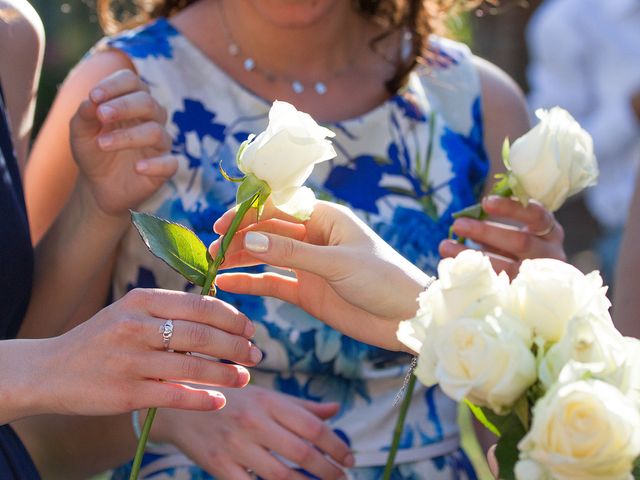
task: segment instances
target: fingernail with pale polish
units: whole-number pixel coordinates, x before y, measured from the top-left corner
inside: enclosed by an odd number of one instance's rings
[[[98,108],[98,113],[102,119],[108,121],[113,120],[116,116],[116,110],[112,107],[105,105],[103,105]]]
[[[145,160],[140,160],[135,164],[135,168],[138,173],[141,173],[146,171],[149,167],[149,163]]]
[[[95,88],[90,92],[90,96],[91,100],[95,103],[99,103],[106,99],[106,92],[103,90],[99,88]]]
[[[245,235],[244,244],[245,248],[250,251],[257,253],[263,253],[267,251],[269,246],[269,238],[265,235],[261,233],[255,232],[249,232]]]
[[[252,346],[250,350],[250,355],[249,353],[250,359],[251,361],[256,364],[260,362],[262,359],[263,355],[261,351],[255,346]]]
[[[106,134],[99,137],[98,140],[100,147],[105,148],[109,147],[110,146],[114,143],[114,139],[112,135],[110,134]]]

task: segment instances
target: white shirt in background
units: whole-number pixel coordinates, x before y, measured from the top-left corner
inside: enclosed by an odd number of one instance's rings
[[[640,90],[640,0],[546,0],[535,13],[528,27],[527,36],[531,59],[528,73],[531,90],[529,101],[532,110],[558,105],[568,110],[592,134],[601,172],[598,185],[587,190],[586,202],[593,215],[604,226],[612,229],[624,226],[633,191],[635,174],[640,163],[640,124],[631,107],[631,97]]]

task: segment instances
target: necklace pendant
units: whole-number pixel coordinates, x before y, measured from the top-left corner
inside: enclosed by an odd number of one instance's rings
[[[243,63],[244,69],[247,71],[253,71],[255,67],[255,62],[252,58],[248,57],[250,58],[246,58]]]
[[[304,91],[304,87],[300,81],[296,80],[293,80],[291,86],[293,90],[296,94],[300,94]]]
[[[316,82],[314,86],[314,89],[318,95],[323,95],[327,93],[327,88],[324,82]]]
[[[230,43],[228,46],[228,53],[232,56],[237,56],[239,53],[239,49],[238,45],[234,43]]]

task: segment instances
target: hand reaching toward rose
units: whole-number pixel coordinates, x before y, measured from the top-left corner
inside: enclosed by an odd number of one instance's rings
[[[302,468],[316,477],[324,479],[345,478],[340,466],[353,467],[353,458],[348,447],[323,421],[337,414],[340,405],[333,403],[317,403],[300,399],[254,386],[247,386],[240,392],[225,389],[224,394],[228,400],[226,407],[214,415],[205,413],[170,410],[160,410],[152,436],[152,440],[173,443],[211,475],[222,480],[250,480],[249,469],[264,480],[276,480],[284,478],[303,480],[309,477],[297,472],[293,468]],[[294,467],[287,466],[277,456],[298,466]]]
[[[100,209],[108,215],[120,215],[125,214],[156,191],[169,178],[174,174],[178,166],[177,159],[170,154],[171,140],[164,126],[167,118],[166,112],[149,93],[148,88],[136,74],[129,70],[121,70],[104,79],[91,91],[88,99],[81,103],[70,124],[73,156],[80,169],[80,180],[88,183]]]
[[[294,270],[296,278],[273,273],[254,275],[239,273],[218,276],[217,284],[221,289],[237,293],[270,296],[298,305],[312,315],[347,335],[364,342],[392,350],[406,350],[397,340],[395,334],[399,321],[415,316],[417,308],[417,297],[429,281],[429,277],[405,259],[379,237],[347,208],[326,202],[318,202],[310,220],[301,225],[268,204],[261,221],[253,226],[247,218],[234,238],[222,268],[230,268],[264,263]],[[233,211],[229,211],[217,221],[214,228],[219,233],[224,233],[231,222]],[[210,250],[215,253],[219,244],[215,241]]]
[[[538,203],[532,201],[525,207],[517,200],[495,196],[490,196],[483,199],[482,204],[483,208],[489,216],[489,220],[482,221],[469,218],[461,218],[454,221],[453,231],[456,235],[469,239],[480,245],[497,272],[504,271],[512,278],[516,277],[521,262],[528,258],[552,258],[566,261],[566,256],[563,248],[564,232],[562,227],[550,212]],[[440,254],[444,257],[454,257],[461,251],[467,248],[453,240],[444,240],[439,246]]]

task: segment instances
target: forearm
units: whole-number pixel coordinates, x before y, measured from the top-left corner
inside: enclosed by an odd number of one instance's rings
[[[54,225],[36,248],[36,263],[32,298],[20,332],[20,337],[35,338],[57,335],[62,332],[72,314],[90,290],[97,286],[95,282],[102,270],[109,267],[118,244],[128,224],[128,217],[114,217],[103,214],[97,205],[91,193],[81,180],[79,180],[69,201]]]
[[[47,401],[40,390],[47,380],[46,363],[41,360],[46,351],[47,340],[5,340],[0,342],[0,401],[0,425],[23,417],[40,414],[48,411]]]
[[[25,419],[12,425],[26,446],[43,478],[54,480],[86,479],[126,462],[132,458],[136,447],[136,441],[131,424],[130,413],[113,417],[77,417],[54,415],[48,415]]]
[[[640,254],[637,247],[640,241],[640,175],[636,184],[636,190],[629,213],[627,226],[621,246],[615,280],[613,308],[613,318],[618,329],[625,335],[640,338],[640,299],[637,275],[640,270]]]

